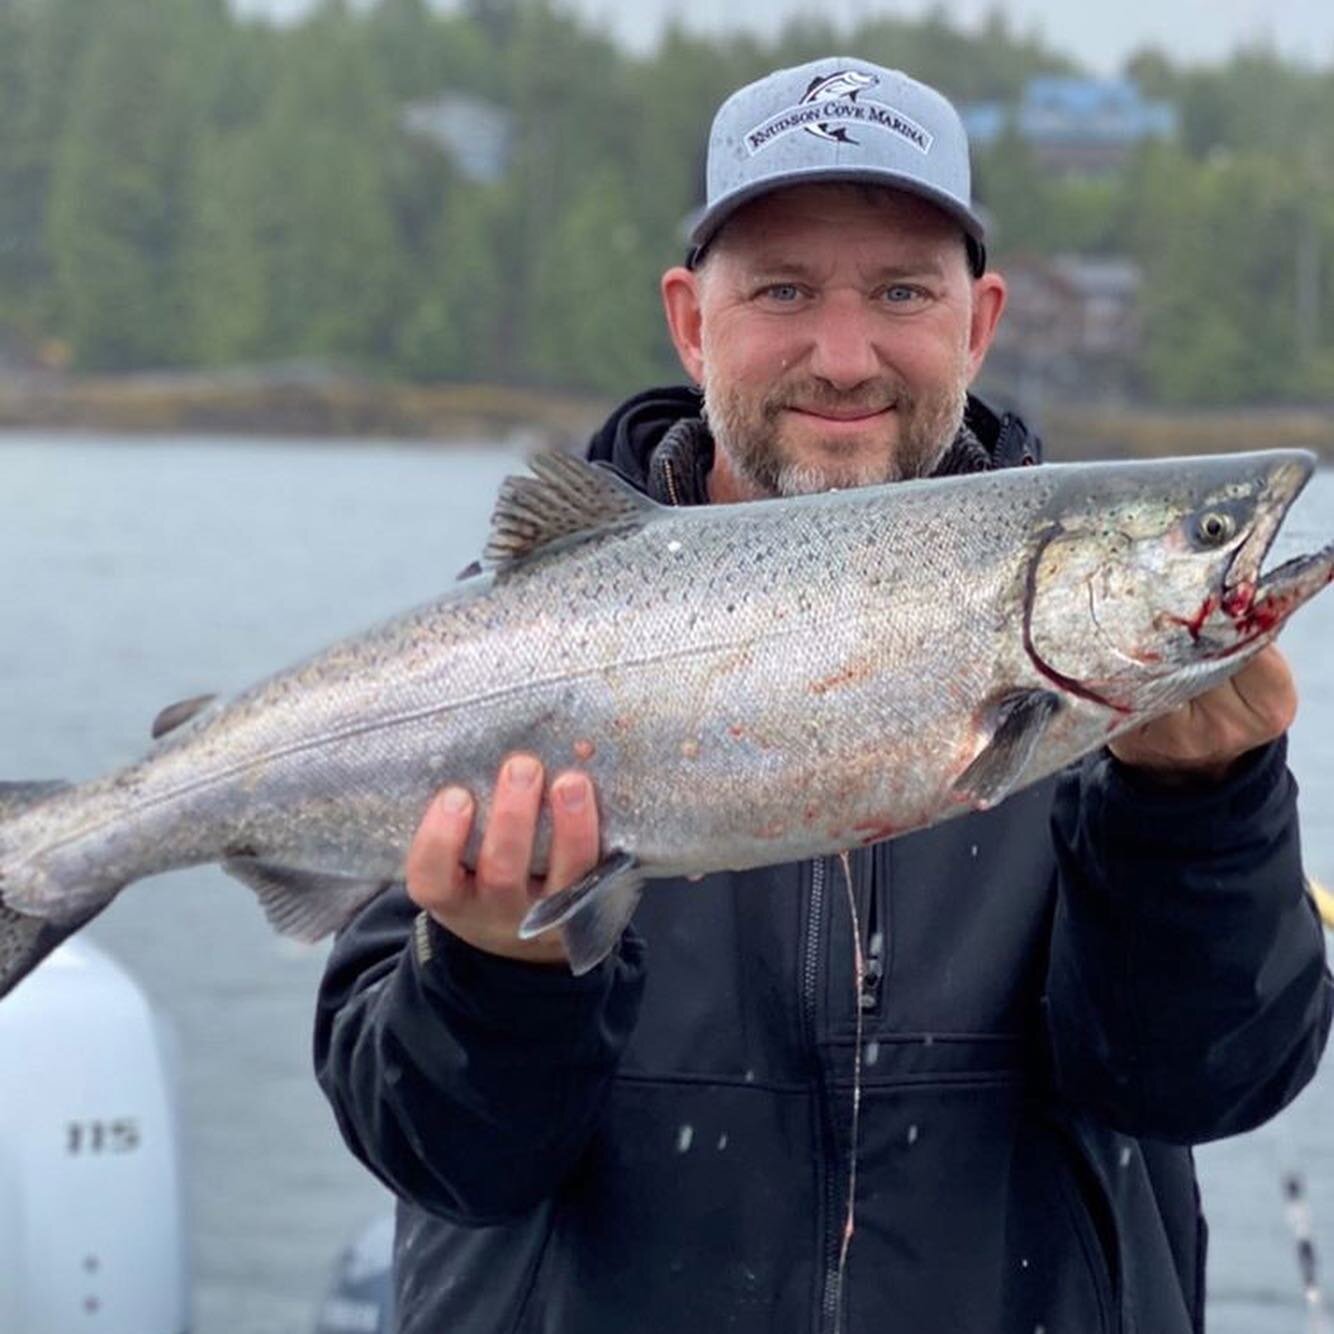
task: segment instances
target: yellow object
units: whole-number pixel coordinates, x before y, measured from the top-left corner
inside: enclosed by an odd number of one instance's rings
[[[1322,920],[1327,927],[1334,929],[1334,894],[1313,878],[1308,877],[1308,885],[1318,907]]]

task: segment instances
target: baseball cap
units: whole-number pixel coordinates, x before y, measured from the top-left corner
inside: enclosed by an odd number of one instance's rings
[[[744,203],[780,187],[823,181],[845,181],[881,184],[920,196],[954,217],[965,233],[975,275],[985,268],[985,227],[971,200],[971,178],[967,137],[958,112],[942,94],[903,73],[852,57],[834,57],[776,71],[736,91],[720,106],[711,127],[706,170],[706,203],[690,230],[692,267],[726,220]]]

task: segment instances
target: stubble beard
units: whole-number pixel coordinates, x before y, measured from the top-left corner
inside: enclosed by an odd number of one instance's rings
[[[725,455],[743,488],[756,496],[792,496],[928,476],[960,432],[967,398],[967,378],[962,368],[951,382],[932,394],[914,395],[900,379],[887,377],[846,394],[831,389],[826,382],[806,377],[782,383],[758,398],[725,383],[706,366],[703,384],[704,412],[717,449]],[[792,404],[818,409],[874,412],[893,404],[899,429],[897,441],[869,451],[865,442],[838,437],[819,442],[818,462],[793,456],[781,437],[781,413]]]

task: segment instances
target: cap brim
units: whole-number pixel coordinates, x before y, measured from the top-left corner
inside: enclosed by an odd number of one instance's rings
[[[721,197],[694,219],[689,235],[690,244],[697,252],[708,244],[728,218],[745,204],[763,195],[801,184],[846,182],[882,185],[914,195],[935,205],[951,217],[980,245],[985,245],[986,231],[981,219],[958,199],[948,193],[933,188],[910,175],[889,170],[831,165],[827,167],[808,167],[768,176]]]

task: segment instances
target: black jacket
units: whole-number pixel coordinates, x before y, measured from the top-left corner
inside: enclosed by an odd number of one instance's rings
[[[1146,788],[1105,753],[980,813],[851,854],[849,887],[837,858],[708,877],[703,883],[652,882],[619,951],[585,978],[483,955],[415,914],[401,887],[388,890],[340,935],[319,995],[316,1068],[350,1147],[400,1198],[396,1269],[399,1329],[408,1334],[833,1334],[849,1170],[857,1005],[864,1019],[855,1221],[840,1301],[848,1334],[1185,1334],[1202,1328],[1204,1241],[1188,1144],[1249,1129],[1279,1110],[1312,1075],[1330,1023],[1332,987],[1317,918],[1303,887],[1292,781],[1280,742],[1256,753],[1227,785],[1195,794]],[[701,432],[663,435],[698,403],[687,391],[656,391],[630,400],[591,449],[663,499],[702,499]],[[1029,461],[1037,448],[1019,423],[972,402],[968,421],[999,465]],[[849,889],[857,904],[868,968],[855,996]]]

